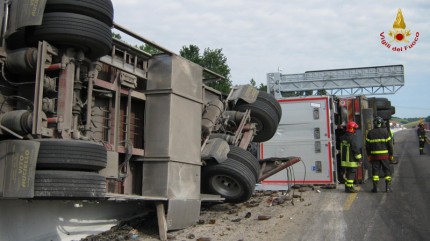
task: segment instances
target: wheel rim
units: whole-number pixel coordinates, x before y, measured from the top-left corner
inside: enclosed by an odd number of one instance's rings
[[[223,175],[216,175],[211,178],[211,180],[212,186],[216,192],[224,196],[231,197],[231,196],[235,196],[241,193],[242,192],[242,188],[237,180],[229,176]]]
[[[262,129],[263,131],[264,126],[261,120],[257,118],[253,117],[251,117],[251,122],[255,123],[256,125],[256,130],[258,134]]]

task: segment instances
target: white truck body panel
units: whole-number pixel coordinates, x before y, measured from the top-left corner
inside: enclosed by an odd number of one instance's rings
[[[299,156],[302,160],[302,164],[298,163],[290,168],[293,170],[288,177],[288,171],[282,171],[264,180],[262,184],[288,185],[294,183],[321,184],[331,184],[336,183],[335,171],[336,167],[334,148],[335,145],[332,124],[334,120],[331,97],[325,96],[312,96],[310,97],[298,97],[282,99],[278,100],[281,105],[283,114],[276,134],[271,140],[260,144],[259,154],[261,159],[273,157],[280,157]]]

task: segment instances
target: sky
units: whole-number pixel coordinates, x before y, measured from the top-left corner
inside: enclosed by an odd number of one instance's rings
[[[430,1],[426,0],[397,1],[341,0],[212,0],[165,0],[161,1],[133,0],[112,0],[114,8],[114,22],[178,54],[181,48],[192,44],[199,47],[202,53],[205,48],[220,49],[227,59],[233,85],[249,84],[251,79],[255,80],[258,86],[262,83],[267,85],[266,74],[280,71],[283,74],[303,73],[307,71],[393,65],[403,64],[405,72],[405,85],[392,95],[381,95],[376,97],[388,98],[396,109],[395,117],[430,117]],[[399,8],[401,9],[406,27],[413,34],[405,39],[411,44],[418,31],[418,39],[413,47],[401,52],[393,51],[382,44],[380,35],[383,31],[386,39],[391,39],[387,34],[392,29]],[[122,39],[132,44],[143,44],[125,36],[118,31],[112,30],[122,35]],[[408,44],[398,44],[394,42],[392,46],[401,47]]]

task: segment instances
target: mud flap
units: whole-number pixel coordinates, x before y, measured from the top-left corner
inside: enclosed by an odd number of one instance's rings
[[[34,141],[22,140],[8,140],[0,142],[0,197],[9,198],[34,198],[34,183],[36,164],[40,143]]]
[[[196,224],[197,221],[200,215],[201,200],[196,200],[190,199],[186,200],[178,199],[169,199],[168,205],[167,220],[167,230],[176,230],[185,228],[190,226]]]
[[[256,101],[259,91],[250,85],[241,85],[243,86],[238,86],[233,88],[233,92],[232,93],[229,97],[228,99],[229,101],[234,100],[238,100],[240,99],[246,102],[247,103],[252,103]]]

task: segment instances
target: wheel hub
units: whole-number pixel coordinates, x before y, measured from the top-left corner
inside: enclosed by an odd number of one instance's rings
[[[239,194],[242,190],[241,186],[239,184],[234,178],[224,175],[217,175],[212,178],[212,185],[216,191],[222,195],[229,196],[233,196]]]

